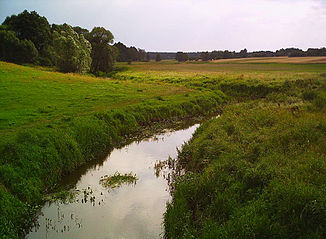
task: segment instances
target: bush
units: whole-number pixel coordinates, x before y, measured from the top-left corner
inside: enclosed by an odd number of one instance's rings
[[[317,95],[316,92],[312,91],[306,91],[304,92],[303,92],[302,96],[304,100],[311,101],[315,99]]]
[[[48,67],[53,66],[53,64],[50,58],[46,57],[39,57],[38,60],[38,64],[42,66]]]
[[[16,36],[16,34],[12,31],[0,30],[0,59],[5,61],[22,64],[23,63],[33,63],[38,55],[38,52],[35,47],[33,43],[29,40],[19,40]]]

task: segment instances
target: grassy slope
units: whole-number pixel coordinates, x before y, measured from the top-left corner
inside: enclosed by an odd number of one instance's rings
[[[177,94],[184,94],[190,91],[187,89],[173,86],[165,87],[155,84],[126,82],[83,76],[75,74],[65,74],[38,70],[33,68],[0,62],[0,105],[1,109],[0,116],[0,135],[11,129],[16,131],[25,126],[32,126],[45,122],[50,122],[61,118],[82,115],[88,115],[110,109],[118,108],[148,100],[159,96],[166,97]]]
[[[297,73],[286,72],[286,79],[277,78],[279,72],[265,74],[265,84],[283,85],[265,93],[262,98],[251,100],[254,92],[260,88],[253,88],[252,91],[241,91],[247,88],[231,87],[224,93],[231,93],[235,96],[241,95],[240,103],[230,104],[219,118],[202,125],[189,144],[185,145],[177,160],[178,167],[186,170],[186,175],[176,178],[172,204],[168,205],[165,217],[165,238],[326,238],[326,206],[325,192],[326,186],[326,91],[324,69],[314,72],[306,72],[306,68],[315,67],[309,65],[298,69]],[[251,77],[261,75],[263,72],[250,72]],[[251,80],[243,78],[249,85]]]
[[[223,94],[219,92],[201,92],[173,86],[169,84],[144,83],[93,78],[84,76],[43,71],[35,68],[19,66],[0,62],[0,84],[1,112],[0,131],[1,135],[0,148],[0,238],[15,238],[24,234],[24,230],[32,221],[34,213],[32,209],[42,200],[43,195],[53,187],[61,177],[113,147],[117,146],[130,136],[140,133],[145,126],[154,122],[189,117],[201,114],[206,114],[219,108],[219,103],[223,102]]]
[[[304,105],[294,116],[290,108],[280,108],[274,104],[255,102],[236,105],[228,108],[220,118],[206,124],[199,129],[190,144],[185,146],[179,157],[179,165],[187,169],[186,176],[179,178],[173,196],[173,202],[169,205],[165,218],[166,238],[325,238],[326,208],[325,190],[326,186],[326,149],[325,113],[313,111],[305,111]]]

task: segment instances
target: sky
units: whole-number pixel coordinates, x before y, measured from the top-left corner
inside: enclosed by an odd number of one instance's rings
[[[0,0],[0,21],[3,22],[6,16],[19,13],[26,9],[30,11],[35,10],[42,16],[46,16],[49,22],[58,24],[67,23],[73,26],[80,26],[90,30],[95,26],[102,26],[111,31],[115,37],[116,42],[120,41],[129,46],[133,46],[150,51],[161,51],[168,52],[181,51],[192,52],[196,51],[227,50],[238,51],[245,48],[249,51],[266,50],[275,50],[288,47],[296,47],[301,49],[326,47],[326,0],[47,0]]]

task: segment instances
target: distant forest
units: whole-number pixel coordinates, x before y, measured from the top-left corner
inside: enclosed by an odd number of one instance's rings
[[[224,50],[226,51],[196,52],[147,52],[142,49],[138,49],[135,47],[126,47],[123,43],[119,42],[114,44],[118,49],[119,53],[117,61],[121,62],[136,61],[145,61],[154,60],[158,61],[163,60],[168,60],[189,61],[187,60],[194,61],[201,60],[205,61],[223,59],[239,58],[262,57],[278,57],[282,56],[293,57],[320,56],[326,56],[326,48],[309,48],[306,52],[298,48],[290,48],[282,49],[275,51],[259,51],[249,52],[245,49],[239,52]],[[159,55],[160,60],[157,59]]]
[[[110,31],[102,27],[95,27],[90,31],[87,29],[76,26],[71,26],[67,24],[58,25],[54,24],[50,25],[47,19],[41,16],[35,11],[29,12],[26,10],[19,14],[8,17],[4,21],[0,26],[0,60],[21,64],[27,63],[45,66],[52,66],[63,72],[78,72],[83,73],[90,72],[96,75],[104,75],[114,70],[114,61],[130,63],[134,61],[147,61],[154,60],[158,62],[162,60],[170,60],[175,59],[180,62],[201,60],[205,61],[221,59],[253,57],[269,57],[284,56],[293,57],[316,56],[326,56],[326,48],[310,48],[306,51],[296,48],[281,49],[276,51],[265,51],[249,52],[245,49],[238,52],[233,51],[191,52],[188,53],[180,52],[171,53],[167,52],[148,52],[133,46],[129,47],[120,42],[114,44],[114,36]]]
[[[151,60],[155,59],[156,55],[160,54],[162,60],[167,60],[180,59],[176,56],[183,54],[187,54],[184,59],[191,60],[201,60],[205,61],[223,59],[255,57],[278,57],[282,56],[293,57],[319,56],[326,56],[326,48],[325,47],[321,48],[309,48],[306,52],[298,48],[290,48],[282,49],[275,51],[259,51],[249,52],[245,49],[238,52],[225,50],[225,51],[218,50],[220,51],[202,52],[189,52],[185,53],[181,52],[149,52],[150,58]],[[178,61],[183,61],[182,59]]]

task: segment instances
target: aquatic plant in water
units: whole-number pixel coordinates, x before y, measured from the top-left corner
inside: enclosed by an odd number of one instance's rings
[[[136,176],[136,174],[133,175],[131,171],[129,174],[121,174],[118,172],[117,171],[114,175],[110,176],[106,175],[102,177],[101,176],[100,182],[104,187],[114,189],[112,188],[117,188],[121,186],[123,184],[131,184],[135,185],[138,179]]]

